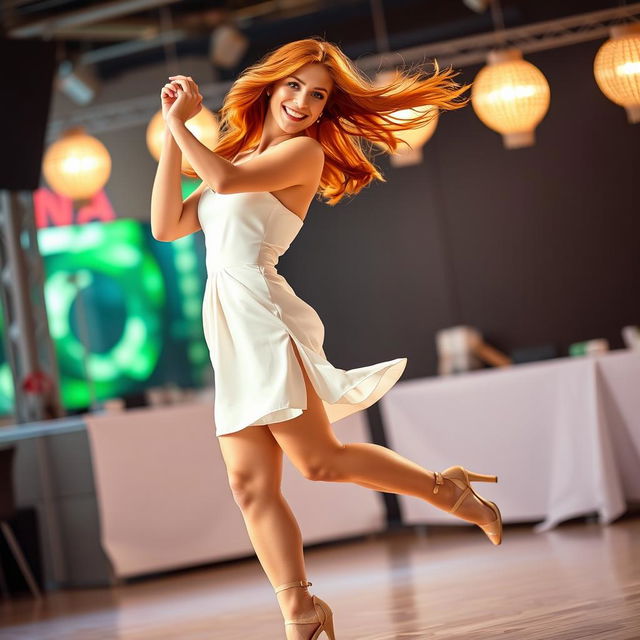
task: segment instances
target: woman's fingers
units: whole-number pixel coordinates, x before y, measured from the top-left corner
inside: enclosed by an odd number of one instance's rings
[[[190,76],[177,75],[169,77],[170,82],[166,83],[162,89],[163,95],[174,98],[181,103],[186,98],[195,100],[197,109],[196,113],[200,111],[202,107],[203,96],[200,93],[196,84]]]
[[[173,81],[173,82],[186,93],[189,94],[191,90],[187,80],[180,78],[177,79]]]
[[[170,75],[169,80],[176,82],[177,81],[182,81],[195,84],[191,76],[178,75],[176,76],[171,76]]]
[[[166,83],[162,89],[162,93],[166,95],[172,96],[176,96],[177,94],[177,90],[173,83]]]
[[[193,80],[191,76],[177,75],[175,76],[170,76],[169,79],[175,82],[179,80],[181,85],[184,88],[184,83],[186,83],[194,93],[198,93],[198,88],[197,84]],[[187,91],[187,89],[183,90]]]

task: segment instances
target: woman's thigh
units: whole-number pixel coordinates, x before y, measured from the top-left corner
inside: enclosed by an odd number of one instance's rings
[[[257,497],[268,494],[275,495],[280,492],[282,472],[282,450],[266,424],[246,427],[240,431],[218,437],[218,441],[226,468],[230,486],[237,502],[241,507],[247,505]]]
[[[343,445],[334,433],[325,411],[322,400],[317,394],[308,376],[297,349],[295,343],[291,340],[295,355],[302,370],[307,394],[307,408],[300,416],[286,421],[270,424],[269,428],[278,444],[297,469],[306,477],[312,479],[336,480],[333,460],[343,449]]]

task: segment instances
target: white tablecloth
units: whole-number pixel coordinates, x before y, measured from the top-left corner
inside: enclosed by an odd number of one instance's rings
[[[570,518],[595,513],[605,525],[625,512],[627,501],[640,501],[640,354],[625,349],[598,356],[560,359],[471,372],[454,376],[419,379],[397,383],[381,400],[381,411],[390,447],[425,467],[440,471],[456,463],[478,473],[498,475],[498,484],[473,482],[475,491],[499,505],[505,523],[544,521],[533,527],[536,532],[545,531]],[[411,524],[426,523],[470,524],[415,497],[400,496],[404,522]]]
[[[93,471],[99,510],[102,546],[112,565],[114,576],[121,578],[251,555],[253,551],[241,513],[232,496],[223,460],[215,434],[212,402],[196,402],[177,406],[133,409],[122,413],[85,416],[92,452]],[[297,517],[305,544],[332,540],[382,531],[386,526],[384,503],[374,491],[352,484],[309,481],[302,476],[284,455],[282,491]],[[366,412],[359,412],[334,423],[336,435],[344,442],[369,441]]]

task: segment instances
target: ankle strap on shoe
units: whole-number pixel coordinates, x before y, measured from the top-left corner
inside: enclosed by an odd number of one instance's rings
[[[434,494],[438,493],[439,489],[439,485],[440,485],[444,484],[444,480],[441,473],[439,472],[434,472],[435,478],[435,482],[434,486],[433,491]]]
[[[279,586],[275,588],[275,594],[283,590],[288,589],[294,587],[305,587],[312,586],[312,582],[305,580],[298,581],[287,583]]]

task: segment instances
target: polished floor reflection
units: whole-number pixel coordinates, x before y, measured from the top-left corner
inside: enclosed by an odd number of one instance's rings
[[[505,525],[503,544],[495,548],[478,528],[470,526],[431,527],[426,531],[407,531],[307,549],[307,578],[314,583],[310,589],[333,606],[338,640],[464,639],[571,640],[637,640],[640,636],[640,516],[626,516],[609,526],[575,520],[543,534],[533,534],[530,525]],[[0,605],[0,638],[15,640],[100,640],[104,639],[153,640],[283,640],[283,626],[274,595],[256,559],[252,559],[147,578],[114,588],[53,592],[42,605],[34,605],[27,597]]]

